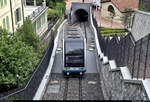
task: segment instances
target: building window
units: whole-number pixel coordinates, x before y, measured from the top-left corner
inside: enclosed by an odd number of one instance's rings
[[[0,0],[0,8],[4,7],[3,6],[3,0]]]
[[[0,8],[1,8],[7,5],[7,0],[0,0]]]
[[[21,8],[17,8],[15,12],[15,19],[16,25],[20,20],[21,22]]]
[[[109,5],[108,10],[110,12],[114,14],[115,14],[115,11],[112,5]]]
[[[7,4],[7,0],[4,0],[5,7]]]
[[[42,17],[42,25],[45,24],[45,14],[43,14]]]
[[[3,29],[6,29],[6,25],[5,18],[3,20]]]
[[[7,17],[3,19],[3,28],[8,30],[9,32],[9,17],[7,15]]]
[[[37,29],[40,29],[41,25],[41,18],[42,17],[38,18],[37,23]]]
[[[7,29],[9,32],[9,17],[7,15],[6,19]]]
[[[33,23],[32,26],[35,33],[36,33],[36,23]]]

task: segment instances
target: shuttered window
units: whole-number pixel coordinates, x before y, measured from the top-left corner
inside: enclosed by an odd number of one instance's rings
[[[3,0],[0,0],[0,8],[4,7],[3,6]]]
[[[7,5],[7,0],[0,0],[0,8],[1,8]]]
[[[4,0],[4,4],[7,5],[7,0]]]
[[[42,17],[38,18],[37,23],[37,29],[40,29],[41,25],[41,18]]]
[[[0,0],[0,7],[1,9],[1,4],[2,0]]]
[[[21,21],[21,8],[19,8],[19,21]]]
[[[42,25],[45,24],[45,15],[43,13],[42,18]]]
[[[33,23],[32,26],[33,29],[36,34],[36,23]]]
[[[7,15],[6,19],[7,29],[9,32],[9,17]]]
[[[3,28],[6,29],[6,25],[5,18],[3,20]]]
[[[21,8],[19,8],[17,9],[16,10],[14,14],[15,14],[15,21],[16,25],[20,20],[21,22]]]
[[[15,24],[17,24],[17,16],[16,11],[14,11],[15,17]]]

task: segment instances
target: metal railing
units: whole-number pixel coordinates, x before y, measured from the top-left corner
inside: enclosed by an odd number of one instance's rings
[[[55,20],[55,21],[52,22],[51,20],[48,24],[48,28],[44,33],[43,35],[42,33],[42,37],[41,35],[40,40],[45,40],[43,39],[47,36],[51,29],[52,29],[59,19],[59,18],[58,16]]]
[[[24,19],[27,19],[28,18],[32,20],[33,21],[36,17],[40,15],[41,13],[42,12],[48,8],[46,6],[45,8],[42,4],[42,6],[37,7],[37,9],[36,9],[29,15]],[[25,6],[25,8],[31,7],[29,6]],[[33,5],[33,7],[34,7],[34,6]]]
[[[115,60],[118,67],[120,67],[127,66],[129,69],[132,75],[132,78],[141,79],[143,79],[150,78],[150,44],[150,34],[141,39],[137,41],[135,41],[131,33],[125,36],[116,36],[118,35],[111,37],[102,37],[101,34],[100,29],[99,29],[96,21],[93,17],[93,22],[97,30],[98,38],[101,49],[105,56],[108,56],[108,59],[111,60]]]
[[[36,65],[35,69],[30,78],[25,86],[13,89],[3,93],[0,93],[0,100],[32,100],[34,97],[39,86],[46,71],[48,67],[52,52],[54,45],[54,40],[57,33],[52,31],[49,38],[51,38],[48,46],[47,50],[46,50],[44,55],[37,66]],[[40,39],[43,40],[44,40],[44,39],[47,34],[57,22],[59,20],[59,16],[54,22],[50,22],[48,25],[48,29],[43,35]],[[66,11],[63,11],[63,14],[65,14],[64,12]],[[64,19],[66,19],[65,17]]]
[[[51,39],[48,47],[45,53],[37,67],[36,67],[29,80],[25,86],[21,88],[17,88],[4,93],[0,93],[0,100],[32,100],[41,82],[47,68],[48,67],[52,52],[54,45],[54,34],[51,34]]]

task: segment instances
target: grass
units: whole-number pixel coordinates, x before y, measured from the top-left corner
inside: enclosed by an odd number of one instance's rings
[[[103,37],[112,36],[116,36],[114,35],[120,36],[121,35],[125,35],[125,29],[117,29],[109,28],[101,27],[99,28]]]

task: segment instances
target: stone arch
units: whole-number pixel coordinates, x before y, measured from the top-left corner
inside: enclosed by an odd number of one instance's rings
[[[108,6],[108,11],[111,13],[115,14],[115,11],[113,6],[111,5]]]
[[[75,15],[79,22],[80,21],[88,21],[88,16],[89,16],[88,12],[84,9],[80,8],[81,9],[78,9],[75,11]]]

